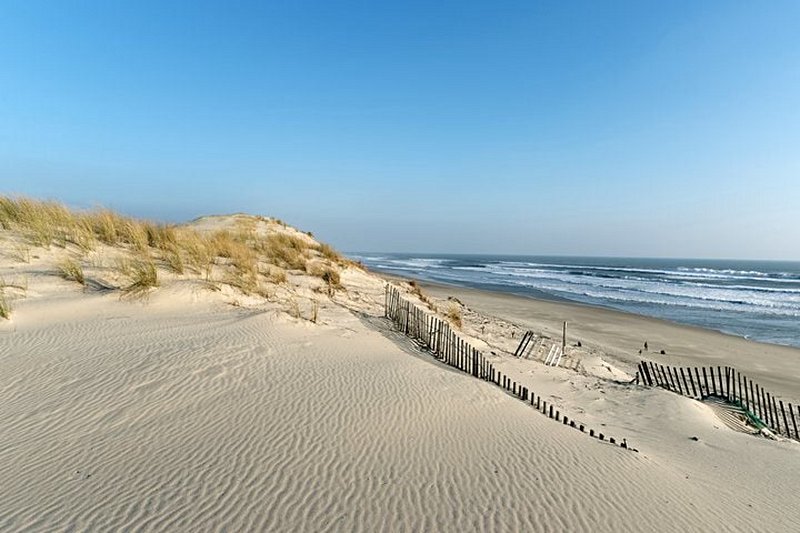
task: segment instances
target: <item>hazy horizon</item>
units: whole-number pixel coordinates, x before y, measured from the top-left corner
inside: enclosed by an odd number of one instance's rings
[[[800,230],[800,4],[788,1],[757,5],[741,2],[675,2],[647,5],[631,1],[601,3],[457,2],[364,5],[350,2],[270,3],[144,3],[131,4],[36,2],[5,6],[0,27],[0,193],[57,199],[80,209],[100,204],[134,216],[176,222],[216,213],[246,212],[278,217],[345,251],[799,261]]]
[[[464,252],[407,251],[353,250],[340,250],[343,254],[352,255],[360,255],[364,254],[375,255],[441,256],[446,257],[498,257],[521,258],[582,259],[605,259],[622,260],[626,259],[637,260],[692,261],[699,262],[704,261],[725,263],[726,262],[759,263],[779,263],[800,264],[800,259],[746,259],[727,257],[692,257],[654,256],[624,256],[602,255],[578,255],[574,254],[504,253]]]

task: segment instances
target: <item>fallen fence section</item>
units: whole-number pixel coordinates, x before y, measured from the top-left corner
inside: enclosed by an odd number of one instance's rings
[[[544,364],[547,365],[557,367],[562,359],[563,352],[560,346],[556,345],[552,345]]]
[[[523,357],[532,352],[536,352],[539,348],[545,346],[545,337],[537,337],[536,334],[529,330],[524,335],[514,353],[514,357]],[[559,365],[564,354],[561,346],[556,344],[552,344],[544,360],[545,365],[557,367]]]
[[[618,444],[616,439],[590,429],[556,410],[552,403],[548,404],[541,396],[537,396],[534,391],[522,386],[497,370],[484,356],[481,352],[455,333],[448,322],[429,313],[402,296],[399,289],[387,283],[385,293],[385,317],[391,321],[397,330],[412,338],[441,362],[484,381],[491,382],[509,392],[524,402],[528,403],[541,413],[556,421],[585,433],[588,431],[589,436],[634,451],[638,451],[629,447],[625,438]]]
[[[525,353],[529,346],[532,341],[535,341],[536,337],[532,331],[528,330],[523,336],[514,354],[515,357],[522,357]]]
[[[682,395],[702,400],[711,397],[718,398],[742,408],[749,419],[758,429],[766,428],[778,435],[800,441],[800,434],[798,430],[800,415],[800,409],[790,403],[784,403],[732,367],[673,367],[660,365],[649,361],[641,361],[638,366],[639,375],[645,385],[658,386]]]

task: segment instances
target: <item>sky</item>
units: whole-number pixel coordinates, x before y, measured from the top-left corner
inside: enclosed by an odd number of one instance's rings
[[[56,199],[81,209],[101,205],[135,216],[178,222],[209,214],[245,212],[279,217],[344,251],[543,254],[800,260],[800,2],[692,1],[354,2],[167,2],[0,1],[0,194]]]

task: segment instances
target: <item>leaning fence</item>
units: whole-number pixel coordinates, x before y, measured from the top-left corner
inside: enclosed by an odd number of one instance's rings
[[[779,399],[734,368],[726,366],[692,367],[677,367],[665,366],[649,361],[641,361],[638,366],[639,373],[645,385],[658,386],[679,394],[699,399],[719,398],[729,403],[740,407],[757,427],[766,427],[776,434],[800,441],[798,430],[798,420],[800,416],[800,408],[796,409],[792,404]]]
[[[556,421],[585,433],[591,437],[630,449],[626,439],[618,443],[616,439],[595,431],[561,413],[550,403],[530,389],[519,384],[497,370],[482,353],[454,331],[449,322],[443,320],[403,297],[400,291],[394,286],[387,284],[385,294],[385,317],[390,320],[397,330],[412,338],[441,362],[484,381],[490,382],[502,388],[524,402],[529,403],[539,412]]]

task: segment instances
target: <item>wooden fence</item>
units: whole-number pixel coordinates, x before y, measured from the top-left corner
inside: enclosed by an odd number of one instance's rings
[[[519,384],[500,372],[486,359],[482,353],[467,342],[453,330],[450,324],[404,298],[396,287],[387,284],[385,296],[385,317],[389,319],[397,329],[413,339],[440,361],[456,369],[501,387],[524,402],[529,402],[536,410],[554,420],[585,433],[587,429],[584,425],[562,414],[535,392]],[[609,437],[592,429],[588,429],[588,435],[631,450],[625,438],[619,444],[615,438]]]
[[[710,397],[720,398],[743,409],[746,413],[759,428],[766,427],[776,434],[800,441],[798,430],[800,415],[800,408],[796,409],[791,403],[784,403],[735,369],[727,366],[686,368],[665,366],[648,361],[641,361],[638,366],[638,371],[645,385],[658,386],[679,394],[699,399]]]

